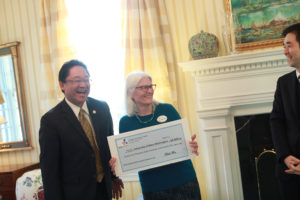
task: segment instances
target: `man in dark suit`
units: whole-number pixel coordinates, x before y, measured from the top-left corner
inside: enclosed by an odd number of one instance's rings
[[[61,90],[64,92],[65,99],[59,103],[42,117],[39,135],[40,149],[41,147],[40,160],[45,198],[47,200],[110,200],[113,196],[117,198],[121,196],[122,180],[113,175],[109,166],[109,161],[111,158],[107,140],[107,136],[113,135],[113,127],[112,120],[108,105],[104,102],[88,97],[90,89],[89,73],[86,67],[82,62],[76,60],[72,60],[63,64],[59,74],[59,82]]]
[[[274,144],[278,160],[276,168],[276,172],[279,179],[282,198],[287,200],[300,199],[300,85],[299,81],[300,69],[300,22],[287,28],[283,31],[284,41],[284,52],[290,66],[295,68],[296,70],[290,73],[284,75],[278,79],[273,105],[273,109],[270,117],[272,134]]]

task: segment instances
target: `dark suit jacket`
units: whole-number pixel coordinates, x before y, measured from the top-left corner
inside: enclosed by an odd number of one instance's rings
[[[40,156],[40,163],[42,174],[45,196],[45,200],[68,200],[66,199],[79,200],[86,199],[91,200],[95,199],[97,182],[96,181],[96,168],[94,152],[76,116],[68,104],[63,100],[41,118],[41,124],[39,134],[39,139],[41,151]],[[89,98],[86,102],[95,132],[105,175],[103,180],[105,183],[110,200],[112,193],[112,178],[115,178],[110,171],[109,162],[111,157],[107,140],[107,136],[113,135],[113,127],[112,120],[108,105],[104,102]]]
[[[292,155],[300,159],[300,105],[300,101],[298,89],[298,81],[296,77],[296,73],[297,72],[293,71],[279,78],[277,82],[277,86],[274,100],[273,105],[273,109],[270,116],[272,136],[276,152],[278,158],[277,173],[281,178],[287,178],[291,175],[285,173],[284,170],[287,169],[283,161],[288,155]]]

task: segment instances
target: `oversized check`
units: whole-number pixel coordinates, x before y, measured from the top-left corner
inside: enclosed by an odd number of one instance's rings
[[[121,175],[134,172],[156,167],[164,165],[189,159],[193,157],[194,155],[189,145],[191,138],[187,121],[186,119],[182,119],[146,128],[136,130],[113,136],[108,136],[108,141],[112,157],[117,158],[115,171],[117,175]]]

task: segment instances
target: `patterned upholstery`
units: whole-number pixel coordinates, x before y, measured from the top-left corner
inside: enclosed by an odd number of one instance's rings
[[[41,171],[40,169],[36,169],[25,173],[20,177],[17,179],[16,184],[16,199],[19,200],[44,200],[44,192],[42,182]]]

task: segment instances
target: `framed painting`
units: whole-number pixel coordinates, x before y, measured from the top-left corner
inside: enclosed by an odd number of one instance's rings
[[[300,22],[300,0],[225,0],[225,3],[227,15],[231,23],[231,27],[233,35],[233,40],[236,50],[240,51],[264,48],[273,47],[282,45],[283,41],[281,34],[284,28],[295,23]]]

